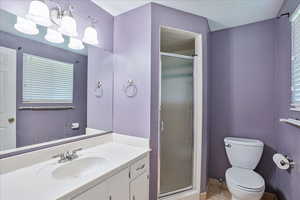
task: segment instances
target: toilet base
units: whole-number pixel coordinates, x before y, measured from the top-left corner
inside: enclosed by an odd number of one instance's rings
[[[230,192],[232,196],[231,200],[260,200],[263,195],[264,191],[264,189],[261,191],[257,191],[253,192],[242,190],[229,184],[227,184],[228,189]]]

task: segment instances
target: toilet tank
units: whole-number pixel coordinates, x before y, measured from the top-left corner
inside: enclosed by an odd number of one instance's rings
[[[233,167],[237,167],[247,169],[251,169],[251,170],[255,169],[261,158],[263,152],[263,148],[264,144],[260,140],[232,137],[226,137],[224,140],[226,152],[228,158],[230,163]]]

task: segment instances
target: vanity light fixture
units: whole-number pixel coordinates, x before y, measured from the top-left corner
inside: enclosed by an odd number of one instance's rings
[[[64,16],[63,16],[61,20],[59,29],[58,29],[62,34],[72,37],[74,37],[78,35],[77,30],[77,25],[75,19],[70,15],[71,16],[67,15],[66,15]]]
[[[78,39],[73,37],[70,37],[70,41],[69,42],[68,47],[75,50],[79,50],[84,49],[84,46],[81,40]]]
[[[99,43],[98,40],[98,34],[96,28],[95,30],[95,26],[96,20],[95,19],[89,16],[88,18],[91,20],[91,26],[86,27],[86,28],[84,32],[83,42],[88,43],[86,44],[97,45]]]
[[[50,19],[50,12],[48,7],[43,0],[32,0],[30,4],[28,13],[26,16],[26,18],[31,20],[37,24],[42,25],[48,27],[52,25],[52,23]]]
[[[31,35],[35,35],[39,33],[39,29],[38,31],[36,24],[33,22],[29,20],[22,17],[17,16],[19,17],[17,17],[17,22],[14,26],[14,28],[20,32],[24,33],[25,34]]]
[[[26,34],[34,35],[39,33],[36,24],[48,27],[47,29],[47,33],[44,38],[49,42],[58,43],[63,43],[64,41],[62,34],[69,36],[70,40],[68,46],[73,49],[79,50],[84,48],[82,41],[88,44],[93,45],[98,45],[98,34],[96,29],[94,25],[96,22],[96,20],[90,16],[88,17],[91,21],[91,25],[87,27],[84,31],[84,36],[82,40],[74,38],[78,36],[77,29],[77,25],[76,21],[73,16],[73,6],[69,4],[67,9],[63,9],[57,2],[53,0],[48,0],[52,3],[57,4],[49,10],[48,6],[45,2],[45,0],[32,0],[29,7],[28,13],[25,18],[22,17],[18,17],[17,22],[14,27],[19,31]]]
[[[86,44],[96,45],[100,42],[98,42],[97,32],[95,28],[91,26],[90,26],[86,28],[84,33],[83,42],[88,43]]]
[[[61,33],[56,30],[55,30],[51,28],[47,28],[47,34],[45,35],[45,39],[50,42],[55,43],[63,43],[64,41],[64,39]]]

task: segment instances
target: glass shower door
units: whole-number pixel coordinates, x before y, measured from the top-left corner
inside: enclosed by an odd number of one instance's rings
[[[193,116],[193,58],[185,56],[161,55],[161,120],[160,143],[160,196],[165,196],[192,188],[193,180]]]

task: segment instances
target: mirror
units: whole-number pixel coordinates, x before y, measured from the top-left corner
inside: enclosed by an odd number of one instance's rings
[[[111,53],[95,46],[84,44],[85,49],[79,50],[69,48],[70,37],[63,36],[64,43],[58,44],[50,42],[45,39],[47,28],[39,25],[37,27],[39,33],[35,35],[30,35],[19,32],[16,26],[18,20],[17,16],[4,10],[0,10],[0,151],[5,151],[28,146],[77,136],[110,131],[112,130],[113,69],[113,62]]]

